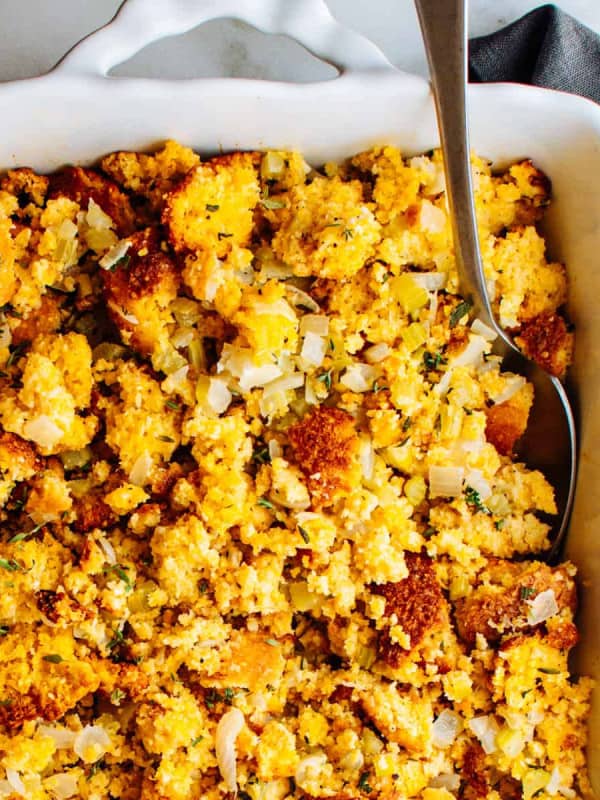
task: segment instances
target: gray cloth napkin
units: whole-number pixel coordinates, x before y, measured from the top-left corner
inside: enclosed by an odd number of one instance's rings
[[[578,94],[600,103],[600,36],[554,5],[544,5],[532,11],[508,26],[490,35],[475,38],[470,41],[469,75],[471,82],[485,82],[504,81],[531,84]]]

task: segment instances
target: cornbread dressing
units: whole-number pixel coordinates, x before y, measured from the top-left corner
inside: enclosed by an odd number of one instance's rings
[[[295,152],[233,153],[203,160],[188,148],[170,140],[155,154],[119,152],[106,156],[96,169],[69,167],[47,177],[26,168],[9,171],[0,181],[0,798],[118,800],[282,800],[289,798],[344,800],[518,800],[585,797],[590,793],[584,755],[591,680],[569,674],[568,652],[577,643],[575,566],[542,564],[555,503],[552,486],[515,456],[533,401],[533,389],[522,377],[505,372],[491,351],[494,336],[459,295],[440,152],[407,159],[394,147],[379,147],[316,170]],[[558,377],[571,361],[573,335],[562,311],[568,290],[565,267],[548,259],[538,224],[550,199],[550,181],[528,160],[495,175],[486,160],[472,159],[483,264],[497,318],[527,353]]]

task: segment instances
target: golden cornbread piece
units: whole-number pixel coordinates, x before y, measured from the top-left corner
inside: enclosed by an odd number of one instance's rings
[[[348,413],[339,409],[324,407],[316,407],[305,417],[287,431],[293,450],[295,460],[307,477],[308,487],[316,507],[330,505],[340,493],[353,487],[358,481],[358,454],[359,442],[353,419]]]
[[[533,401],[533,388],[528,385],[519,390],[513,397],[506,401],[492,406],[486,410],[486,439],[492,443],[500,454],[508,456],[512,453],[516,443],[526,430],[529,414]]]
[[[84,336],[76,333],[70,333],[63,335],[45,334],[36,338],[32,344],[31,351],[23,358],[22,385],[20,389],[7,391],[0,399],[0,419],[5,429],[35,443],[41,454],[46,455],[82,448],[90,442],[97,427],[97,419],[93,416],[82,417],[77,412],[89,406],[92,380],[91,373],[91,350]]]
[[[257,170],[259,155],[252,153],[234,153],[229,155],[214,158],[199,165],[166,197],[162,220],[167,227],[170,241],[176,250],[210,251],[219,258],[226,256],[233,246],[242,246],[248,245],[253,226],[253,211],[258,202],[260,193]]]
[[[313,275],[323,278],[343,279],[357,273],[374,253],[374,247],[380,238],[380,227],[363,198],[363,190],[359,181],[343,182],[337,177],[329,179],[317,176],[311,183],[304,185],[295,185],[285,195],[280,195],[282,207],[264,211],[265,215],[273,225],[275,230],[271,245],[276,256],[291,267],[296,275],[303,276]]]
[[[32,445],[17,435],[3,431],[0,435],[0,507],[6,502],[16,482],[31,478],[40,467],[41,461]]]
[[[112,153],[104,157],[101,162],[102,170],[124,189],[147,200],[153,213],[160,213],[163,201],[164,194],[172,190],[177,183],[184,178],[186,174],[200,163],[200,157],[190,149],[172,140],[168,140],[160,150],[152,154],[121,151]]]
[[[107,306],[111,317],[119,329],[123,342],[144,354],[160,353],[169,349],[169,336],[168,325],[173,324],[173,317],[167,307],[176,298],[179,284],[178,272],[172,259],[161,248],[157,229],[147,228],[122,241],[128,245],[121,259],[111,268],[102,271],[102,276]]]
[[[65,167],[64,169],[52,175],[50,179],[48,194],[49,198],[66,197],[78,203],[82,208],[87,209],[91,199],[111,218],[120,236],[126,236],[131,233],[135,226],[135,216],[128,197],[119,189],[117,185],[95,170],[78,167]]]
[[[535,361],[554,376],[563,378],[572,361],[573,356],[574,336],[568,329],[564,318],[555,313],[546,312],[523,323],[516,339],[517,343],[531,359]]]
[[[20,203],[23,205],[25,200],[42,208],[48,191],[49,181],[47,176],[39,175],[29,168],[21,168],[13,170],[8,170],[5,176],[0,180],[0,189],[19,198]]]
[[[496,642],[507,635],[526,629],[532,624],[529,616],[532,602],[539,593],[551,590],[559,611],[565,610],[569,612],[569,617],[574,613],[576,605],[576,591],[574,582],[567,566],[553,569],[540,562],[520,564],[500,560],[492,562],[491,569],[482,576],[482,584],[463,600],[456,601],[457,626],[461,638],[472,647],[479,633],[491,642]]]

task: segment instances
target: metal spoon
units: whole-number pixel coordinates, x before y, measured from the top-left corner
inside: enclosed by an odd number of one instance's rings
[[[517,456],[533,469],[539,469],[554,487],[558,513],[546,519],[551,526],[551,549],[544,555],[549,562],[558,557],[566,533],[574,495],[576,472],[576,436],[573,414],[564,388],[559,380],[551,376],[519,351],[494,319],[487,291],[480,253],[473,196],[467,116],[467,0],[415,0],[428,59],[445,167],[446,181],[461,292],[472,305],[475,315],[498,334],[493,350],[503,358],[503,368],[523,376],[534,385],[535,397],[526,432],[518,444]]]

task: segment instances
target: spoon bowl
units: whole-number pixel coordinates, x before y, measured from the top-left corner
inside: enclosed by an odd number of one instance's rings
[[[534,399],[526,431],[517,444],[516,456],[530,468],[540,470],[554,487],[557,515],[547,515],[545,520],[551,527],[550,537],[551,545],[544,558],[551,563],[558,558],[566,535],[574,496],[576,473],[576,432],[573,414],[568,397],[562,383],[520,352],[495,319],[488,295],[479,246],[472,182],[467,114],[467,59],[468,49],[466,11],[466,0],[415,0],[429,65],[431,82],[436,108],[446,176],[446,186],[452,225],[457,268],[461,293],[471,305],[475,316],[497,333],[493,351],[503,359],[503,369],[525,377],[534,387]]]

